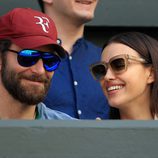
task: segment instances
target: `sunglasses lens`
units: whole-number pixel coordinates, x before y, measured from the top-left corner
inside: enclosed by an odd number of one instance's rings
[[[58,67],[61,61],[59,57],[57,55],[50,53],[44,53],[43,55],[42,53],[43,64],[44,62],[44,67],[46,70],[47,71],[51,72],[56,70]]]
[[[123,58],[117,58],[119,59],[115,59],[110,62],[110,65],[113,71],[118,72],[119,72],[125,69],[125,59]]]
[[[24,50],[20,51],[17,58],[18,62],[21,66],[28,67],[32,66],[32,65],[36,64],[40,57],[40,53],[36,52],[38,51],[30,50]]]
[[[96,80],[100,80],[101,79],[105,76],[107,71],[105,66],[101,64],[100,64],[93,66],[91,70],[92,70],[92,73]]]
[[[32,66],[37,63],[37,62],[42,56],[43,64],[44,62],[44,67],[46,70],[47,71],[51,72],[57,69],[61,61],[59,57],[57,55],[50,53],[46,53],[42,52],[42,53],[38,51],[34,50],[23,50],[18,53],[18,62],[21,66],[25,67],[29,67]]]

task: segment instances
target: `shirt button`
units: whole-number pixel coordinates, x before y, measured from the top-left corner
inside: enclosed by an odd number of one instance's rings
[[[61,45],[62,43],[61,39],[57,39],[57,44]]]
[[[70,60],[72,60],[72,56],[70,54],[69,59]]]
[[[78,84],[78,82],[76,81],[74,81],[74,85],[77,86]]]
[[[101,118],[100,117],[96,117],[96,120],[101,120]]]
[[[82,111],[80,110],[78,110],[78,114],[81,115],[82,113]]]

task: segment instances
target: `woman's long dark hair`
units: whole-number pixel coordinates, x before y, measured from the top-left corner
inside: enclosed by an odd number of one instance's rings
[[[143,33],[137,32],[127,32],[125,33],[121,33],[114,36],[103,46],[103,49],[108,45],[112,43],[120,43],[128,46],[138,52],[140,56],[146,60],[150,65],[152,65],[154,71],[155,79],[152,85],[151,86],[151,100],[150,109],[153,116],[154,117],[155,115],[158,116],[158,41],[147,35]],[[111,107],[110,110],[110,118],[113,119],[120,119],[120,114],[118,109]]]

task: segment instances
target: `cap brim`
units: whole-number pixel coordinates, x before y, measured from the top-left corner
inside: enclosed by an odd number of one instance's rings
[[[61,46],[57,44],[57,42],[45,36],[27,36],[29,37],[24,37],[16,38],[12,39],[13,42],[20,47],[24,49],[29,48],[33,49],[34,48],[40,47],[46,45],[52,45],[52,46],[61,58],[63,58],[63,59],[67,57],[68,55],[67,51]]]
[[[57,44],[54,44],[52,45],[53,47],[56,51],[60,57],[64,59],[65,58],[68,56],[68,52],[61,46]]]

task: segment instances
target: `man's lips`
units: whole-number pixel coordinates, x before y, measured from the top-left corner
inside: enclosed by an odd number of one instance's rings
[[[36,81],[25,79],[24,78],[25,82],[29,83],[33,85],[38,85],[39,86],[44,84],[45,83],[40,81]]]

